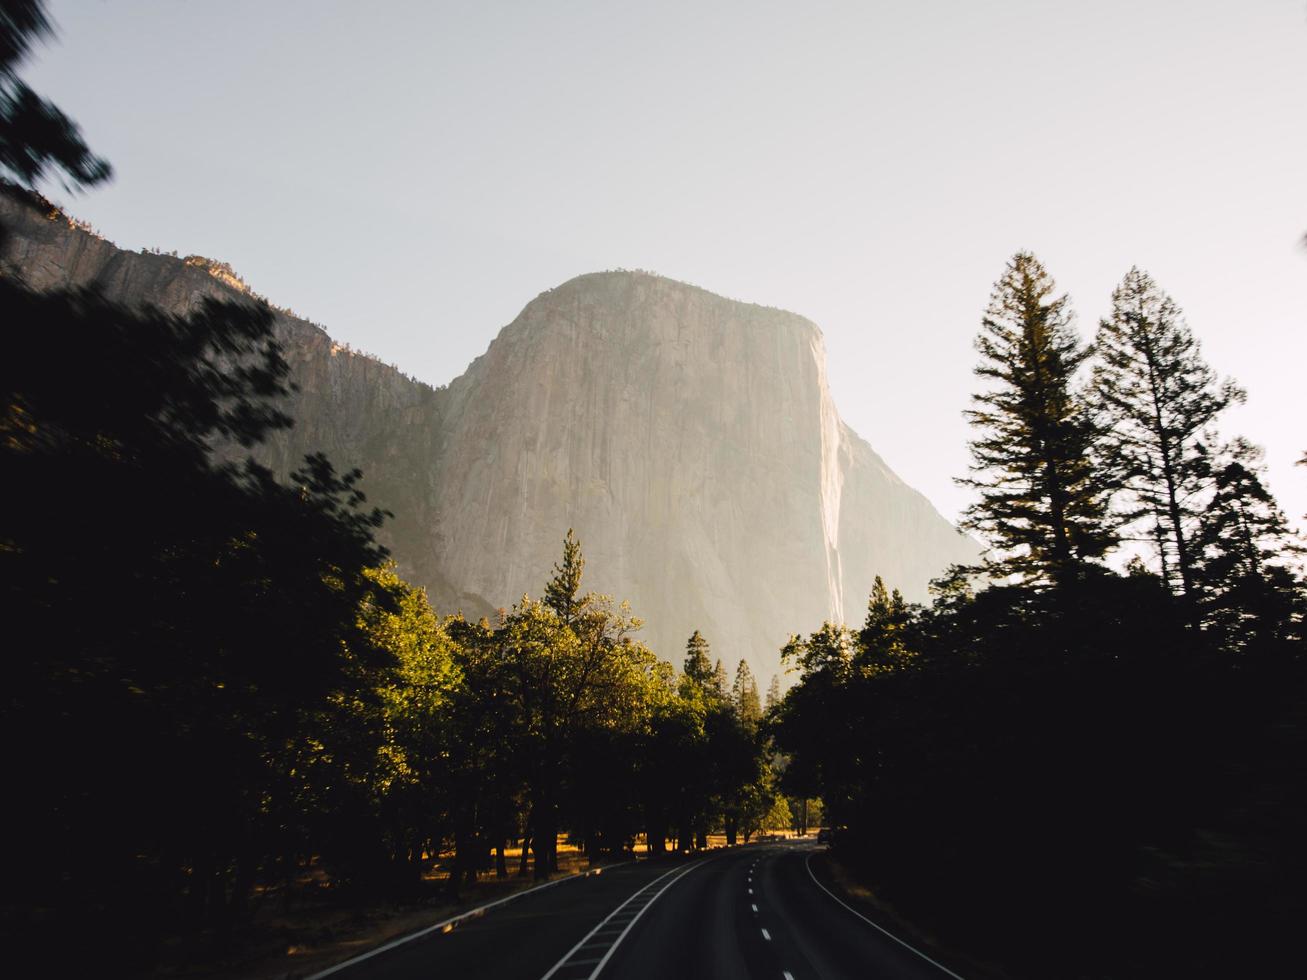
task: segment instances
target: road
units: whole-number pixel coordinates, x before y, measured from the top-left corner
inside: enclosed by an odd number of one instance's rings
[[[506,980],[650,980],[666,978],[711,978],[715,980],[794,980],[892,978],[907,980],[945,980],[956,975],[871,924],[828,892],[814,879],[808,860],[821,849],[811,843],[787,842],[743,847],[684,862],[643,862],[618,867],[596,877],[561,884],[527,895],[445,933],[414,941],[331,973],[332,980],[406,980],[472,977]]]

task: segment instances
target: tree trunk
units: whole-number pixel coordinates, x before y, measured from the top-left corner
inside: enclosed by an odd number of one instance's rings
[[[528,873],[529,863],[529,855],[533,841],[532,832],[529,827],[522,839],[522,848],[519,861],[518,874],[519,877],[526,877]]]

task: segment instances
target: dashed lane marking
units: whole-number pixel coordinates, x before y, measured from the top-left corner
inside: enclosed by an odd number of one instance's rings
[[[765,941],[771,941],[771,936],[767,929],[764,928],[760,930],[763,937]]]
[[[752,904],[752,911],[755,913],[759,912],[758,911],[758,907],[756,904]]]

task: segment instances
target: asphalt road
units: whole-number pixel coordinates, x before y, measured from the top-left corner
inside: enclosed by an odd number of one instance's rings
[[[495,980],[642,980],[691,978],[793,980],[891,978],[907,980],[944,980],[955,975],[884,933],[843,905],[814,879],[807,860],[820,849],[805,843],[758,844],[684,862],[642,862],[615,868],[595,877],[565,883],[522,897],[452,930],[411,942],[332,973],[331,980],[405,980],[474,977]]]
[[[793,980],[895,978],[906,980],[947,980],[951,974],[888,937],[827,894],[811,876],[807,859],[818,850],[814,845],[784,844],[741,849],[705,864],[687,876],[654,905],[606,965],[602,977],[638,980],[657,978],[713,978],[717,980]]]

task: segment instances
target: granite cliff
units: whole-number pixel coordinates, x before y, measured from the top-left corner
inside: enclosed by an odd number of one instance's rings
[[[879,573],[914,599],[924,599],[927,581],[950,563],[973,560],[977,548],[895,475],[866,443],[841,422],[827,387],[822,334],[809,320],[784,311],[728,300],[701,289],[645,273],[612,272],[583,275],[539,296],[445,389],[431,388],[376,360],[335,344],[319,326],[277,310],[274,325],[300,389],[287,409],[298,424],[259,451],[262,460],[284,475],[308,452],[323,449],[339,467],[362,467],[369,499],[396,514],[382,535],[407,578],[427,587],[438,610],[480,615],[541,589],[569,526],[575,528],[586,550],[588,587],[626,598],[647,624],[644,638],[661,656],[678,661],[688,633],[700,628],[729,665],[744,656],[764,679],[778,670],[778,649],[791,631],[810,630],[829,618],[860,622],[873,577]],[[228,267],[208,260],[121,250],[57,213],[39,210],[10,196],[0,196],[0,219],[10,231],[3,258],[35,287],[92,286],[119,302],[187,313],[205,296],[251,297]]]

